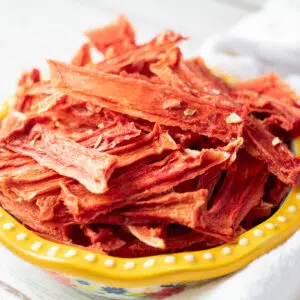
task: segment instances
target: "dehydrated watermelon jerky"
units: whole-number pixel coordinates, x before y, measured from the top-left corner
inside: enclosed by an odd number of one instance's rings
[[[104,54],[106,58],[116,56],[121,54],[135,47],[135,32],[132,26],[125,16],[120,15],[113,23],[101,28],[94,29],[86,31],[85,34],[96,49]]]
[[[180,193],[171,193],[146,200],[137,202],[135,205],[127,208],[123,208],[120,214],[125,216],[149,219],[153,221],[154,223],[163,221],[183,225],[194,229],[198,225],[198,220],[202,213],[206,208],[206,203],[208,191],[206,190],[199,190],[194,192]]]
[[[269,174],[265,164],[254,158],[244,151],[240,151],[239,155],[234,163],[230,167],[220,188],[212,201],[213,201],[211,208],[200,218],[199,227],[203,228],[208,231],[226,235],[232,236],[244,218],[252,208],[258,205],[264,193],[264,188]]]
[[[166,248],[166,244],[165,240],[166,236],[166,226],[162,225],[127,225],[127,228],[131,234],[141,241],[145,244],[155,248],[164,249]]]
[[[5,196],[0,192],[0,199],[2,207],[5,209],[15,217],[20,220],[26,225],[30,228],[38,233],[45,234],[47,237],[55,240],[65,242],[70,240],[65,234],[64,229],[64,224],[67,224],[67,220],[63,218],[56,218],[55,222],[53,220],[45,222],[38,217],[40,212],[38,207],[34,203],[26,202],[21,202],[13,201]]]
[[[235,152],[240,147],[241,143],[236,141],[229,145],[232,147],[221,150],[205,149],[200,152],[198,151],[174,152],[161,161],[155,162],[136,169],[130,169],[119,176],[110,180],[109,190],[102,195],[98,195],[88,192],[82,185],[74,184],[69,185],[65,191],[64,200],[71,213],[77,217],[89,220],[95,218],[99,215],[104,214],[114,209],[122,207],[143,198],[168,191],[180,183],[198,176],[213,167],[219,165],[224,168],[229,164],[231,159],[235,156]]]
[[[242,224],[244,228],[249,229],[257,225],[271,215],[273,206],[272,204],[262,201],[257,205],[258,206],[253,207],[245,217]]]
[[[90,50],[90,44],[86,43],[82,45],[74,57],[71,62],[73,65],[80,66],[84,66],[92,63],[92,60]]]
[[[181,51],[177,46],[176,48],[170,49],[160,61],[150,66],[151,71],[157,75],[163,82],[175,88],[199,97],[204,94],[208,100],[212,98],[218,99],[218,101],[226,103],[227,100],[224,94],[228,94],[229,86],[219,78],[212,74],[210,70],[205,65],[202,60],[200,71],[200,59],[188,63],[183,60]],[[196,70],[193,68],[196,63],[199,66]]]
[[[213,99],[208,100],[204,97],[196,97],[186,93],[178,91],[168,86],[160,85],[155,85],[146,81],[138,80],[105,73],[86,68],[81,68],[54,61],[49,61],[51,76],[51,80],[54,86],[68,90],[71,95],[75,92],[82,93],[90,95],[89,100],[93,103],[101,105],[109,109],[136,117],[170,126],[178,126],[184,130],[188,130],[211,137],[215,137],[227,141],[240,136],[243,123],[241,118],[238,122],[232,122],[227,119],[231,114],[235,113],[241,117],[244,111],[232,104],[219,102]],[[180,102],[178,107],[174,109],[169,109],[163,106],[172,99]]]
[[[134,72],[138,72],[141,71],[146,63],[151,63],[157,60],[164,52],[185,39],[184,37],[171,31],[168,31],[163,34],[160,34],[153,39],[148,43],[133,48],[125,52],[123,47],[121,48],[124,53],[120,53],[119,55],[114,55],[110,58],[108,58],[101,62],[91,65],[91,67],[96,68],[104,72],[111,73],[118,73],[126,68]]]
[[[266,130],[263,126],[259,120],[252,118],[248,118],[244,132],[245,141],[244,143],[247,150],[251,155],[267,163],[269,170],[280,179],[280,180],[289,185],[296,185],[300,183],[300,159],[292,154],[288,149],[284,143],[281,143],[274,145],[274,140],[276,137]]]
[[[213,73],[200,57],[185,59],[177,45],[184,37],[172,31],[168,31],[141,45],[136,44],[134,28],[124,16],[120,16],[115,22],[105,27],[87,31],[88,42],[83,44],[69,65],[50,60],[51,81],[42,80],[37,68],[24,74],[18,83],[15,106],[1,123],[0,136],[0,204],[29,228],[46,239],[85,247],[93,251],[124,257],[133,257],[207,249],[228,242],[234,242],[241,233],[267,218],[280,205],[291,186],[300,183],[300,160],[293,155],[288,148],[289,141],[300,134],[300,118],[299,97],[276,74],[269,74],[246,82],[228,83]],[[102,61],[92,62],[91,47],[96,47],[103,55]]]
[[[14,131],[0,142],[7,148],[21,154],[29,156],[36,160],[40,165],[54,170],[58,173],[62,175],[68,176],[77,180],[86,186],[90,191],[97,193],[104,193],[107,189],[107,182],[113,170],[116,163],[116,158],[108,154],[99,152],[94,149],[88,149],[62,136],[56,135],[50,130],[44,128],[39,124],[34,124],[34,120],[30,119],[22,128]]]
[[[155,125],[153,131],[141,137],[136,141],[123,146],[116,147],[107,152],[116,156],[118,160],[116,167],[121,168],[132,164],[138,161],[147,157],[152,156],[159,155],[166,151],[176,150],[180,149],[170,135],[166,132],[161,132],[159,125]]]
[[[257,92],[260,95],[264,95],[278,100],[289,105],[296,106],[297,102],[300,98],[292,88],[275,73],[270,73],[259,77],[245,81],[237,82],[236,87]]]

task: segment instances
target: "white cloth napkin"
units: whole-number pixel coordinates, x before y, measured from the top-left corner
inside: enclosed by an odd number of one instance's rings
[[[300,36],[299,32],[300,24],[300,0],[272,0],[267,2],[259,12],[249,15],[243,19],[224,35],[220,36],[215,35],[205,41],[201,46],[199,53],[210,67],[221,70],[238,78],[245,79],[256,76],[268,72],[276,72],[287,79],[299,92],[300,84]]]
[[[214,36],[205,41],[198,53],[203,56],[208,65],[212,68],[234,76],[241,79],[245,79],[260,75],[266,72],[275,71],[285,78],[300,93],[300,0],[273,0],[266,3],[260,11],[243,19],[224,35],[220,36]],[[168,298],[173,300],[177,299],[210,300],[228,299],[233,300],[300,300],[300,231],[286,242],[272,251],[253,262],[245,268],[234,274],[202,286],[189,289],[181,294]]]

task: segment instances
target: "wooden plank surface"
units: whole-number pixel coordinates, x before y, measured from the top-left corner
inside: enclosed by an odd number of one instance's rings
[[[31,0],[25,1],[10,0],[0,7],[0,33],[1,37],[0,58],[1,69],[0,74],[1,87],[0,92],[0,99],[5,99],[14,91],[16,79],[22,70],[35,66],[46,66],[43,62],[44,58],[68,59],[82,41],[82,31],[87,28],[104,24],[120,13],[124,13],[131,19],[138,30],[138,36],[145,39],[165,28],[172,28],[192,37],[192,41],[189,45],[190,49],[196,48],[204,39],[212,34],[224,32],[237,21],[259,5],[245,5],[246,1],[218,1],[208,0],[190,1],[158,0],[146,1],[134,0],[126,1],[96,0],[36,1]],[[59,299],[66,300],[86,300],[91,298],[80,294],[48,277],[44,272],[20,260],[0,246],[1,265],[0,270],[0,300],[20,299],[47,300]]]

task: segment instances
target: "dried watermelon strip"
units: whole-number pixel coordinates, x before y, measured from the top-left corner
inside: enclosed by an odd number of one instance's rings
[[[118,249],[126,245],[126,241],[125,241],[117,234],[115,230],[106,226],[100,225],[84,225],[83,228],[85,234],[89,237],[91,244],[90,248],[101,252],[106,253],[109,251],[113,251]]]
[[[155,248],[164,249],[166,248],[166,241],[165,243],[166,235],[166,226],[162,225],[127,225],[127,228],[131,234],[141,241],[145,244]]]
[[[162,54],[167,50],[171,48],[178,43],[186,39],[180,35],[175,33],[172,31],[167,31],[166,33],[160,34],[153,39],[148,43],[133,48],[121,54],[107,59],[99,63],[91,65],[90,66],[104,72],[111,73],[118,73],[125,68],[130,69],[130,66],[135,72],[139,71],[143,68],[144,64],[152,62],[157,61],[161,54]]]
[[[114,209],[123,207],[140,199],[164,192],[168,191],[180,183],[198,176],[204,173],[211,168],[218,165],[222,168],[226,168],[234,157],[237,150],[241,145],[241,141],[235,141],[228,146],[221,150],[205,149],[200,152],[191,150],[184,152],[176,151],[167,156],[164,160],[137,168],[130,168],[127,172],[123,172],[120,176],[110,180],[109,191],[102,195],[98,195],[90,193],[81,185],[72,184],[63,189],[64,193],[63,197],[65,205],[74,216],[77,221],[81,219],[89,220],[93,219]]]
[[[267,163],[270,172],[277,176],[281,181],[289,185],[293,185],[294,186],[300,183],[300,159],[294,156],[283,143],[274,144],[275,138],[271,133],[264,128],[260,121],[253,118],[248,118],[244,131],[245,143],[246,150],[253,156]]]
[[[223,80],[222,78],[215,75],[212,72],[206,65],[204,61],[201,57],[195,57],[185,60],[185,62],[186,66],[192,71],[194,75],[198,77],[198,80],[203,79],[203,85],[207,85],[210,87],[214,87],[222,93],[229,94],[231,93],[232,87]],[[199,80],[198,84],[200,84]],[[214,92],[217,93],[219,92]]]
[[[27,90],[29,89],[37,83],[40,82],[40,74],[39,70],[34,68],[29,72],[25,72],[19,80],[18,85],[17,91],[16,91],[14,107],[17,111],[23,112],[29,110],[32,102],[32,97],[28,96],[27,94]]]
[[[15,167],[17,167],[28,164],[28,163],[32,162],[32,159],[28,157],[15,153],[7,149],[3,148],[1,148],[0,155],[0,177],[4,177],[3,172],[6,168]]]
[[[36,204],[41,212],[39,214],[41,221],[47,221],[52,220],[55,216],[55,210],[60,203],[61,199],[59,197],[58,193],[52,192],[53,193],[48,193],[38,197],[36,197]]]
[[[114,56],[119,55],[135,47],[135,32],[132,26],[125,16],[121,15],[112,23],[104,27],[86,31],[85,34],[96,49],[101,52],[106,56],[104,57],[110,57]]]
[[[243,227],[247,229],[249,229],[255,226],[259,223],[263,221],[271,215],[273,206],[272,204],[262,201],[257,205],[258,206],[253,207],[245,217],[243,221]]]
[[[263,122],[266,126],[275,125],[282,128],[287,131],[292,131],[295,126],[300,122],[298,122],[300,115],[300,109],[295,107],[291,107],[282,101],[274,98],[268,97],[263,94],[258,94],[252,91],[246,90],[236,90],[233,95],[234,101],[244,105],[247,105],[252,113],[256,113],[259,117],[263,115]]]
[[[28,155],[37,161],[40,165],[54,170],[59,174],[73,178],[85,185],[87,189],[95,193],[102,193],[107,190],[107,182],[113,170],[116,163],[116,158],[108,154],[99,152],[93,149],[88,149],[62,136],[57,135],[52,131],[44,128],[39,124],[34,125],[34,118],[25,123],[25,127],[14,131],[1,142],[9,149],[24,155]]]
[[[221,187],[212,201],[212,206],[199,220],[199,227],[204,229],[207,233],[211,232],[230,236],[233,235],[244,218],[252,208],[258,205],[264,193],[264,189],[269,173],[265,164],[254,158],[244,151],[240,151],[236,161],[232,164],[227,173]]]
[[[117,168],[128,166],[138,161],[147,157],[152,156],[159,155],[166,151],[176,150],[180,149],[175,142],[167,132],[161,132],[159,125],[155,125],[153,131],[145,135],[140,137],[136,142],[130,143],[126,145],[117,147],[107,152],[118,157]]]
[[[139,219],[135,218],[130,218],[123,215],[120,215],[117,210],[108,214],[102,215],[99,216],[89,221],[86,222],[89,223],[96,224],[117,225],[150,225],[152,224],[151,220],[147,220],[143,218]]]
[[[237,101],[241,103],[248,104],[252,112],[257,112],[261,117],[263,114],[263,123],[267,126],[275,126],[280,127],[287,131],[291,131],[290,136],[294,136],[299,134],[300,124],[299,125],[300,111],[299,106],[296,105],[299,98],[289,85],[283,81],[275,74],[271,73],[272,74],[267,74],[257,78],[243,82],[237,83],[233,92]]]
[[[243,115],[243,111],[235,106],[228,103],[228,101],[224,104],[212,99],[208,100],[203,97],[195,97],[185,93],[177,91],[170,87],[162,85],[155,85],[148,82],[131,78],[126,78],[85,68],[80,68],[53,61],[49,61],[52,83],[59,88],[69,89],[71,95],[77,92],[92,96],[88,99],[93,103],[99,104],[112,110],[165,125],[172,126],[178,126],[184,130],[188,130],[211,137],[215,137],[225,141],[228,141],[240,135],[242,128],[242,119],[238,122],[228,122],[228,117],[234,112],[241,117]],[[176,107],[170,107],[170,103],[176,101]]]
[[[208,100],[211,98],[216,99],[221,102],[226,101],[224,98],[224,93],[229,89],[224,82],[212,74],[210,70],[205,65],[203,61],[201,67],[201,74],[198,69],[194,72],[182,58],[182,54],[179,48],[175,48],[171,49],[166,53],[165,57],[158,62],[150,66],[151,71],[159,77],[162,81],[170,86],[199,97],[204,94]],[[201,61],[200,57],[199,59],[195,61]]]
[[[266,192],[264,196],[264,200],[268,203],[271,203],[274,207],[278,207],[283,200],[287,194],[290,188],[290,186],[284,183],[271,173],[266,186]]]
[[[116,250],[126,245],[126,241],[123,240],[114,228],[105,225],[93,224],[91,225],[81,225],[81,229],[86,237],[89,239],[89,246],[92,250],[104,253],[111,251]],[[74,239],[79,238],[77,237],[78,229],[76,233],[72,233],[71,237]]]
[[[26,182],[19,182],[13,177],[9,177],[1,180],[0,184],[2,193],[13,201],[35,201],[36,197],[42,194],[55,190],[59,189],[60,185],[58,183],[63,182],[67,183],[73,181],[59,176],[52,176],[54,177],[45,178],[41,180],[34,180]]]
[[[206,190],[199,190],[194,192],[180,193],[171,193],[135,203],[134,205],[127,208],[123,208],[120,214],[133,218],[143,218],[152,220],[153,223],[158,222],[175,223],[189,227],[194,228],[197,226],[199,217],[206,208],[206,203],[208,191]]]
[[[64,217],[57,218],[53,220],[45,222],[41,221],[38,217],[40,212],[38,207],[34,203],[30,202],[22,202],[12,201],[1,193],[0,194],[0,200],[2,207],[10,213],[16,218],[22,221],[22,223],[26,225],[33,230],[40,234],[46,234],[47,239],[51,239],[56,240],[60,242],[69,242],[70,240],[65,234],[64,229],[64,225],[71,220],[68,220]]]
[[[40,114],[44,113],[50,110],[59,104],[63,103],[66,99],[67,95],[63,93],[59,92],[55,92],[46,97],[35,105],[31,107],[31,110],[33,110]]]
[[[25,123],[26,118],[25,114],[19,112],[12,109],[3,121],[1,121],[0,137],[4,137],[6,136],[12,131],[20,127],[24,126],[24,121]]]
[[[237,82],[236,87],[240,89],[250,90],[255,92],[259,95],[267,96],[278,100],[282,103],[288,104],[288,106],[295,106],[299,98],[294,90],[276,74],[274,73],[270,73],[264,75],[260,77],[245,81]]]
[[[26,89],[26,95],[31,96],[46,96],[56,92],[56,91],[51,85],[49,80],[43,80],[34,83],[30,86],[27,86]],[[30,108],[31,110],[31,107]]]
[[[84,66],[92,63],[92,60],[90,50],[90,44],[86,43],[82,45],[74,57],[71,62],[73,65],[80,66]]]
[[[89,135],[82,136],[78,139],[75,140],[82,145],[88,148],[92,148],[96,149],[101,152],[109,150],[115,148],[119,144],[134,138],[140,135],[141,131],[134,126],[136,125],[132,122],[124,121],[116,121],[118,122],[113,122],[107,125],[106,127],[96,130]]]

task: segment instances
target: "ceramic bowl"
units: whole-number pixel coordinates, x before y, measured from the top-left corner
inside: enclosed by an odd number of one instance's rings
[[[198,284],[214,278],[229,274],[242,268],[254,260],[282,243],[298,229],[300,224],[300,187],[292,189],[284,203],[272,217],[240,236],[236,244],[227,244],[207,250],[154,256],[141,258],[119,258],[91,252],[75,246],[63,245],[46,240],[27,229],[13,217],[0,207],[0,242],[12,252],[25,260],[45,270],[50,275],[67,285],[91,295],[98,295],[120,299],[144,298],[149,299],[160,299],[180,292],[190,285]],[[9,103],[0,104],[0,117],[4,117],[9,108]],[[293,146],[296,153],[300,155],[300,139],[297,139]]]

